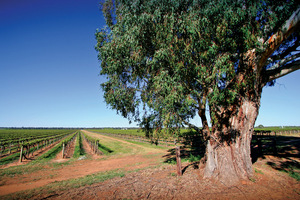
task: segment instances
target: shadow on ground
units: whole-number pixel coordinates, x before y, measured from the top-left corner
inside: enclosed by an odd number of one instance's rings
[[[192,167],[195,169],[199,167],[199,163],[200,159],[204,157],[205,151],[205,147],[204,143],[202,139],[202,136],[192,131],[185,133],[182,144],[180,147],[180,155],[182,162],[187,161],[191,163],[182,169],[182,173],[184,173],[185,172],[187,168]],[[168,154],[164,156],[165,159],[164,163],[176,164],[176,156],[175,147],[173,148],[168,150]]]
[[[261,137],[259,138],[254,136],[252,141],[251,148],[251,152],[252,162],[255,163],[259,159],[265,159],[265,156],[270,155],[274,156],[279,159],[275,162],[267,162],[268,165],[277,170],[283,171],[289,173],[289,175],[300,181],[300,164],[298,160],[300,159],[300,137],[286,136],[275,136]],[[201,136],[196,134],[195,132],[187,132],[184,137],[184,141],[182,146],[180,146],[181,152],[181,157],[180,155],[182,161],[188,161],[191,163],[183,168],[183,174],[188,167],[198,168],[199,163],[200,159],[204,157],[205,153],[205,146]],[[169,149],[168,154],[164,156],[165,160],[164,163],[176,164],[176,155],[175,148],[171,148],[173,149]],[[259,141],[260,139],[260,147],[258,146]]]
[[[300,137],[286,136],[269,136],[265,140],[263,136],[261,139],[261,150],[257,144],[258,138],[254,137],[252,143],[252,147],[251,151],[253,164],[259,159],[264,159],[268,156],[274,156],[276,159],[268,161],[267,164],[276,170],[282,171],[288,173],[292,177],[299,181],[300,181],[300,165],[299,161],[300,155]]]

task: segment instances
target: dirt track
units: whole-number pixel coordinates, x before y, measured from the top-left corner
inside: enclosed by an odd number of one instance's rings
[[[42,196],[41,197],[48,199],[72,199],[76,200],[85,199],[106,199],[110,200],[117,199],[172,199],[185,200],[208,199],[239,199],[255,200],[259,199],[264,200],[273,199],[300,199],[299,192],[299,184],[298,182],[282,173],[277,173],[268,169],[264,169],[263,163],[258,163],[256,167],[263,167],[261,168],[263,174],[256,174],[256,178],[255,182],[247,181],[234,186],[228,187],[226,185],[208,180],[203,179],[198,169],[189,168],[182,177],[177,177],[172,175],[175,171],[175,167],[171,165],[163,166],[159,168],[142,170],[144,171],[129,174],[121,178],[119,177],[89,186],[62,192],[58,192],[54,194]]]

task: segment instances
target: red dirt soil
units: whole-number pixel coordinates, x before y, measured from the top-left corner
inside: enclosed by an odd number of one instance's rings
[[[282,158],[271,156],[267,156],[263,159],[258,159],[252,168],[256,170],[253,181],[244,181],[237,185],[233,186],[228,186],[219,182],[215,182],[211,180],[203,179],[200,169],[195,169],[193,164],[187,163],[182,163],[186,169],[182,177],[175,176],[176,172],[176,165],[159,164],[162,160],[162,156],[168,153],[164,150],[160,150],[161,154],[156,151],[143,154],[131,155],[113,156],[105,159],[105,156],[94,155],[89,148],[87,143],[83,142],[85,150],[93,159],[80,160],[54,170],[49,167],[31,174],[17,175],[13,178],[7,177],[1,177],[0,195],[0,199],[4,199],[1,195],[9,194],[15,192],[40,187],[56,181],[68,180],[74,178],[83,177],[90,174],[118,169],[122,169],[126,171],[137,169],[144,169],[138,172],[129,173],[122,177],[118,177],[99,183],[79,188],[38,195],[30,199],[256,199],[300,199],[300,184],[294,179],[290,177],[285,173],[272,168],[267,163],[285,162],[287,160],[291,159],[299,163],[299,158]],[[129,143],[133,149],[135,147],[143,148],[142,146]],[[127,141],[117,140],[123,142],[127,144]],[[57,158],[55,162],[62,158]],[[158,167],[149,167],[150,166],[160,166]]]
[[[55,199],[223,199],[251,199],[255,200],[260,199],[300,199],[299,193],[300,191],[299,183],[295,180],[281,173],[262,170],[263,174],[256,174],[256,181],[254,182],[248,181],[242,182],[238,185],[229,187],[221,183],[208,180],[202,179],[199,169],[188,168],[182,177],[176,177],[172,175],[175,173],[175,166],[168,165],[153,169],[148,169],[138,172],[129,174],[121,178],[116,178],[99,183],[93,185],[67,191],[54,193],[44,196],[42,195],[36,198]]]

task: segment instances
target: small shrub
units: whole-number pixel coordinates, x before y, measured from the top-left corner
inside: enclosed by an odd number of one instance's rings
[[[176,173],[172,172],[170,175],[174,177],[176,176]]]
[[[255,168],[255,173],[264,174],[262,171]]]
[[[176,165],[177,163],[175,158],[170,158],[172,159],[169,159],[165,162],[172,165]]]
[[[256,182],[256,179],[254,177],[250,177],[249,180],[254,183]]]
[[[289,176],[297,180],[298,181],[300,181],[300,173],[296,172],[293,170],[292,170],[288,172]]]
[[[193,156],[195,155],[190,154],[190,156],[188,160],[190,162],[196,162],[201,160],[201,156],[199,155]]]

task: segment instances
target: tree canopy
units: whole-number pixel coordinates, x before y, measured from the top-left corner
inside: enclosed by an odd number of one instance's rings
[[[244,1],[238,0],[175,0],[131,0],[104,0],[102,4],[102,10],[108,26],[96,33],[98,57],[101,62],[101,74],[106,76],[107,80],[102,85],[106,102],[121,115],[140,124],[150,136],[178,133],[181,127],[186,125],[194,129],[201,135],[206,145],[204,177],[213,177],[231,184],[241,179],[248,179],[253,175],[250,145],[254,128],[254,124],[258,114],[262,89],[266,85],[273,85],[276,79],[300,68],[299,36],[300,18],[300,6],[296,1],[288,0],[265,0],[261,1],[255,0]],[[197,127],[189,122],[197,115],[201,116],[202,128]],[[208,108],[212,127],[208,128],[207,113]]]
[[[268,83],[272,85],[274,80],[284,74],[283,69],[299,69],[299,48],[299,31],[293,32],[288,39],[284,38],[284,42],[279,42],[269,45],[276,32],[283,31],[282,26],[298,8],[297,15],[299,19],[299,7],[295,1],[284,0],[274,1],[242,1],[220,0],[216,1],[196,0],[150,0],[146,1],[138,0],[121,0],[115,1],[107,0],[102,3],[102,9],[108,26],[96,33],[97,41],[97,49],[102,68],[101,74],[107,76],[107,82],[102,84],[105,100],[117,112],[131,121],[135,121],[144,127],[159,132],[164,128],[173,132],[184,125],[188,125],[197,130],[189,121],[198,114],[201,118],[204,129],[208,126],[205,111],[208,105],[213,125],[221,126],[221,122],[218,118],[225,117],[226,113],[220,114],[220,109],[229,107],[237,102],[242,95],[247,94],[250,99],[259,76],[261,80],[259,88]],[[253,51],[261,56],[252,59],[262,60],[260,66],[254,68],[248,65],[249,55]],[[267,55],[262,54],[270,49]]]

